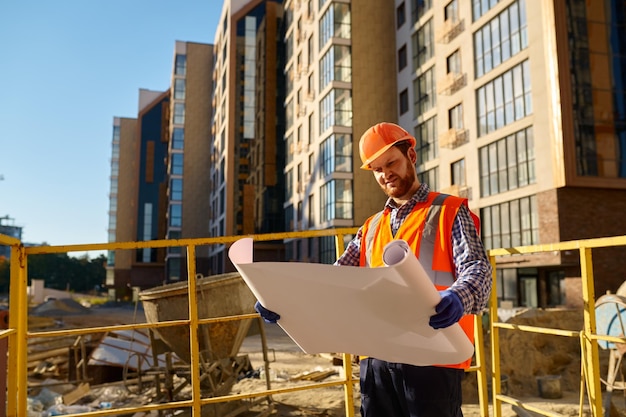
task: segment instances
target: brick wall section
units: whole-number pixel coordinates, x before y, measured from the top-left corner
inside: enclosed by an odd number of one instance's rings
[[[566,187],[557,190],[560,234],[562,241],[626,235],[626,220],[624,216],[624,207],[626,207],[626,190],[587,188]],[[626,247],[593,249],[592,256],[594,270],[595,292],[595,299],[609,290],[615,292],[626,279],[626,269],[623,264],[626,257]]]

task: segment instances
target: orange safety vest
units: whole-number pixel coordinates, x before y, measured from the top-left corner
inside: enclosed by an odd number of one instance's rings
[[[405,240],[411,247],[433,283],[438,290],[443,290],[451,286],[455,279],[451,237],[454,220],[461,205],[467,205],[467,199],[434,192],[430,192],[426,202],[418,202],[402,224],[394,237],[391,232],[390,212],[388,208],[368,218],[363,226],[360,253],[360,267],[380,267],[384,266],[382,258],[384,246],[395,238]],[[474,344],[474,315],[464,315],[459,322],[470,341]],[[470,366],[472,357],[460,364],[445,364],[436,366],[466,369]],[[472,217],[478,228],[477,217]]]

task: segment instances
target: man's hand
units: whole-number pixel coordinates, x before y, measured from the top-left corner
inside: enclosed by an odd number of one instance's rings
[[[279,314],[267,309],[258,301],[257,301],[254,306],[255,311],[257,311],[261,316],[264,320],[265,322],[270,323],[275,323],[280,319],[280,315]]]
[[[442,291],[439,291],[441,298],[440,302],[435,307],[436,314],[430,317],[429,325],[435,329],[446,328],[459,321],[463,315],[464,309],[461,301],[457,294],[449,290]]]

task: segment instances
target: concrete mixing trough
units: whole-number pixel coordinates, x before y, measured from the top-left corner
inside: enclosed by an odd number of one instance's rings
[[[198,318],[203,319],[254,313],[254,304],[256,299],[239,273],[231,273],[198,278],[196,284]],[[244,319],[201,325],[198,333],[199,348],[204,360],[216,360],[236,356],[250,328],[253,319]],[[153,288],[140,292],[139,297],[143,304],[146,320],[150,323],[188,319],[188,284],[186,281]],[[189,327],[184,325],[157,328],[153,329],[160,339],[185,362],[190,363],[190,346]]]

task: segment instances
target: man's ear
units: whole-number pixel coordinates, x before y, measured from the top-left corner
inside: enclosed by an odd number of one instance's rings
[[[414,148],[409,148],[407,154],[411,162],[411,163],[415,165],[417,160],[417,156],[416,152]]]

